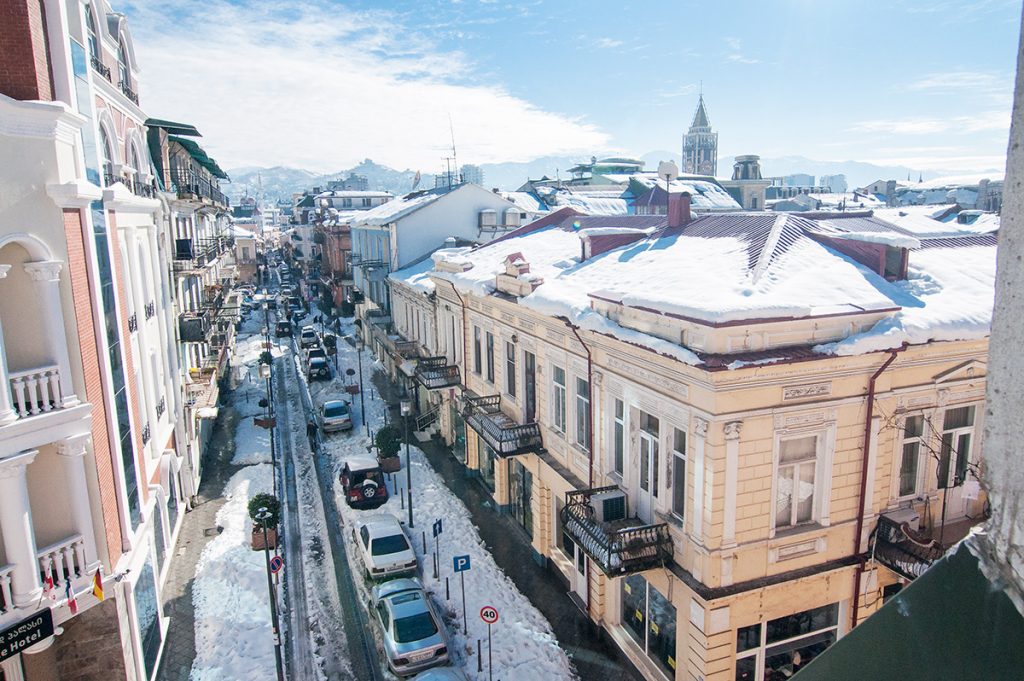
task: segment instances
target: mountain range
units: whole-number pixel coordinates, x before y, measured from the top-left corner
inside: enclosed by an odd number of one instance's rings
[[[263,196],[265,200],[291,199],[294,194],[317,187],[326,188],[329,182],[346,178],[353,173],[367,178],[369,189],[390,191],[398,196],[407,193],[414,188],[416,170],[397,170],[366,159],[354,167],[326,174],[288,167],[244,167],[228,170],[232,182],[223,187],[234,203],[244,196]],[[761,168],[764,177],[804,173],[816,176],[844,174],[850,188],[863,186],[879,179],[930,179],[947,175],[961,174],[962,170],[936,171],[921,171],[902,166],[885,166],[859,161],[819,161],[800,156],[762,157]],[[485,187],[515,190],[527,180],[544,176],[568,178],[567,170],[578,163],[588,161],[590,157],[580,156],[546,156],[527,162],[513,162],[481,164]],[[680,154],[667,151],[653,151],[638,157],[652,170],[660,161],[669,160],[680,163]],[[721,157],[719,161],[719,177],[730,177],[734,157]],[[423,174],[416,188],[432,188],[435,184],[435,175]]]

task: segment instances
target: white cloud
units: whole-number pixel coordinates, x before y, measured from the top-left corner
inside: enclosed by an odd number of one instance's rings
[[[739,38],[733,37],[725,37],[724,40],[730,53],[726,55],[726,60],[733,63],[748,64],[757,64],[761,60],[744,55],[742,48],[742,42]]]
[[[450,142],[448,120],[452,115],[460,158],[475,163],[530,159],[547,154],[569,154],[608,146],[608,135],[581,119],[546,111],[494,84],[475,82],[481,78],[461,52],[444,52],[402,24],[400,18],[390,12],[356,12],[340,6],[294,0],[240,8],[227,0],[127,0],[127,8],[141,66],[143,106],[149,115],[194,123],[205,136],[200,142],[225,167],[249,165],[290,165],[321,171],[333,171],[368,157],[388,165],[436,170]]]
[[[946,118],[913,117],[898,119],[886,119],[862,121],[855,124],[850,128],[850,132],[867,133],[882,133],[896,135],[924,135],[944,133],[954,134],[959,133],[974,133],[990,131],[1003,131],[1009,129],[1010,115],[1008,111],[985,111],[971,116],[962,116]]]
[[[596,45],[601,48],[610,49],[619,47],[623,45],[623,41],[606,37],[602,37],[596,41]]]

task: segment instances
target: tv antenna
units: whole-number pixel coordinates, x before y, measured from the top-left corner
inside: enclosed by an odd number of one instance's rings
[[[457,157],[452,116],[450,112],[448,113],[449,121],[452,155],[451,159],[455,169],[456,178],[460,180],[459,167],[457,163]],[[449,176],[449,186],[451,186],[451,179]]]

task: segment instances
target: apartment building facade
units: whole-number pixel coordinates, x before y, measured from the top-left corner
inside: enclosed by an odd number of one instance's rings
[[[744,214],[674,218],[670,215],[603,219],[558,213],[481,248],[439,251],[430,265],[391,274],[394,331],[414,372],[421,429],[439,434],[522,528],[537,559],[565,582],[574,599],[649,679],[776,679],[793,674],[923,570],[986,511],[978,474],[987,342],[980,329],[949,334],[938,327],[891,343],[877,340],[879,328],[910,328],[914,313],[885,278],[899,281],[908,271],[886,273],[884,260],[908,259],[942,280],[946,269],[979,267],[985,278],[993,273],[995,236],[918,239],[885,225]],[[716,287],[726,286],[737,263],[747,271],[738,297],[714,302]],[[818,296],[806,285],[839,268],[838,296]],[[835,253],[861,253],[850,271]],[[919,300],[940,314],[948,300]],[[746,245],[738,262],[734,239]]]
[[[47,0],[41,3],[8,3],[0,27],[9,58],[0,74],[0,151],[9,162],[0,175],[0,271],[6,292],[0,305],[3,353],[0,362],[0,584],[0,630],[6,634],[24,625],[38,626],[43,640],[0,662],[3,681],[85,679],[149,679],[155,675],[167,628],[161,595],[187,499],[189,449],[184,422],[186,396],[177,344],[179,291],[172,273],[174,188],[158,170],[161,153],[151,138],[151,121],[140,108],[138,69],[129,25],[107,2]]]

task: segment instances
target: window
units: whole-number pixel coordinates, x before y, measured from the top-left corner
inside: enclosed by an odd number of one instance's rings
[[[99,128],[101,163],[105,179],[105,184],[112,184],[114,181],[113,174],[112,149],[109,137],[105,128],[101,124]]]
[[[775,528],[789,527],[813,521],[815,493],[815,474],[818,440],[817,434],[782,440],[780,444],[779,462],[776,483]]]
[[[350,198],[343,198],[342,201],[342,207],[347,208],[351,208],[352,206],[352,199]]]
[[[564,368],[556,366],[552,366],[552,424],[554,429],[564,434],[566,431],[566,376]]]
[[[585,379],[577,377],[575,386],[576,402],[576,443],[588,451],[591,449],[590,428],[591,424],[590,403],[590,389],[589,382]]]
[[[129,87],[130,85],[128,63],[125,45],[123,41],[120,41],[118,48],[118,70],[121,87]]]
[[[902,454],[900,466],[898,496],[902,497],[913,496],[918,492],[918,472],[921,451],[924,419],[923,415],[915,415],[906,418],[903,431],[903,437]]]
[[[640,472],[640,489],[656,499],[659,494],[659,453],[660,443],[659,439],[660,425],[658,418],[641,411],[640,422],[641,437]]]
[[[154,672],[161,641],[161,633],[158,616],[158,600],[153,567],[151,562],[148,558],[139,573],[138,580],[132,590],[136,614],[143,653],[143,659],[147,676],[152,676]]]
[[[675,427],[674,432],[672,466],[672,512],[680,518],[685,518],[686,478],[686,433]]]
[[[938,477],[939,489],[961,485],[966,479],[970,457],[975,414],[975,406],[966,406],[947,410],[944,414]]]
[[[838,604],[832,604],[777,619],[740,628],[737,633],[736,681],[759,681],[763,679],[783,679],[790,678],[833,643],[837,639],[838,619]]]
[[[623,578],[621,587],[622,623],[630,636],[650,659],[671,677],[675,679],[676,661],[676,607],[655,588],[639,575],[634,574]]]
[[[473,326],[474,366],[474,371],[478,376],[482,374],[482,362],[481,339],[481,332],[478,326]]]
[[[373,204],[370,198],[363,198],[362,201],[362,206],[365,207],[369,207]]]
[[[506,341],[505,345],[506,353],[506,369],[505,373],[506,393],[512,397],[516,397],[516,354],[515,345],[511,342]]]
[[[490,332],[486,332],[486,364],[487,372],[486,377],[487,381],[493,384],[495,377],[494,354],[494,335]]]
[[[93,13],[93,8],[91,4],[87,4],[85,8],[85,12],[87,35],[88,48],[90,57],[95,60],[99,61],[100,57],[98,44],[99,44],[96,28],[95,19]]]
[[[625,440],[625,415],[624,402],[619,399],[614,399],[613,428],[613,471],[621,476],[623,473],[623,467]]]

